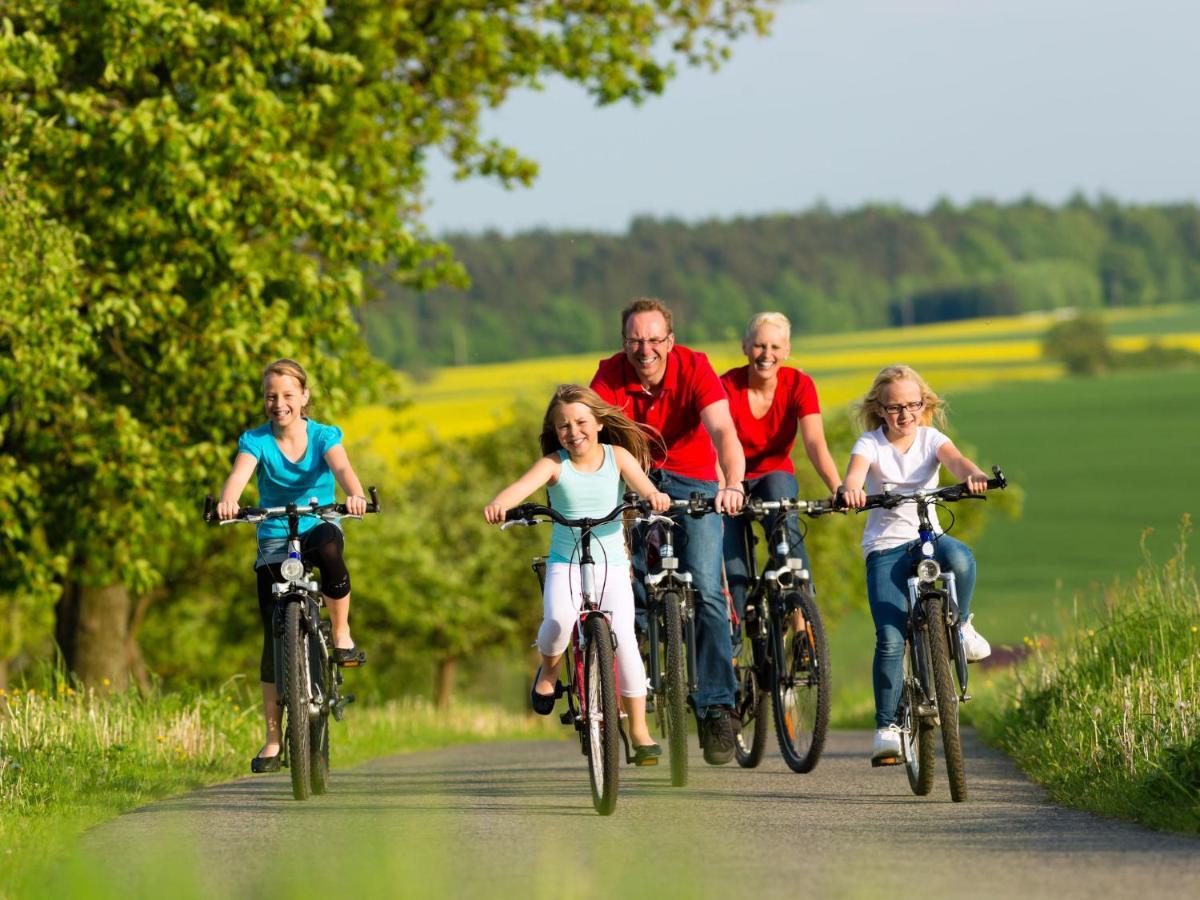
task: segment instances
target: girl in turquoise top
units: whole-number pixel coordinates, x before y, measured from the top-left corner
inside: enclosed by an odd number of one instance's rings
[[[335,426],[321,424],[306,418],[310,399],[305,370],[295,361],[280,358],[264,370],[262,382],[267,423],[241,435],[233,468],[222,490],[217,510],[220,519],[236,517],[240,495],[256,470],[260,505],[267,507],[309,503],[313,497],[322,505],[334,502],[335,479],[346,494],[345,506],[351,515],[363,515],[367,506],[362,487],[341,444],[342,432]],[[254,773],[279,770],[281,739],[278,692],[275,684],[272,631],[273,599],[270,586],[281,579],[278,566],[286,557],[286,522],[277,520],[258,524],[257,588],[263,638],[260,672],[266,740],[250,767]],[[349,630],[350,578],[342,557],[343,539],[340,527],[313,517],[302,517],[299,523],[303,560],[319,569],[321,586],[333,628],[334,660],[345,667],[364,664],[366,655],[355,647]]]
[[[547,487],[551,505],[568,518],[599,517],[611,512],[622,500],[626,483],[660,513],[670,508],[670,498],[655,488],[644,471],[652,459],[645,433],[616,407],[606,404],[593,390],[577,385],[560,385],[546,410],[540,440],[543,456],[520,478],[500,491],[484,510],[485,519],[492,524],[503,523],[507,511],[541,487]],[[596,584],[601,587],[600,608],[610,613],[617,640],[617,665],[622,704],[627,712],[635,764],[654,764],[661,751],[648,732],[645,716],[646,676],[634,633],[634,604],[628,557],[620,521],[595,529],[592,545],[596,564]],[[530,692],[534,711],[547,716],[553,711],[559,666],[582,604],[578,571],[578,531],[554,523],[543,598],[544,616],[537,642],[543,659]]]

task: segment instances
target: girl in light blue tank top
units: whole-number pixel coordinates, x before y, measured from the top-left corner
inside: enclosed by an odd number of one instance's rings
[[[503,522],[507,511],[541,488],[546,486],[551,506],[568,518],[603,517],[621,503],[626,483],[659,512],[668,510],[671,498],[656,489],[644,472],[651,459],[646,434],[617,408],[605,403],[593,390],[576,385],[560,385],[545,413],[540,441],[543,455],[521,478],[501,490],[483,510],[486,520],[496,525]],[[627,712],[636,765],[654,765],[661,751],[648,732],[645,717],[646,676],[634,633],[633,593],[621,521],[616,521],[594,530],[591,544],[601,609],[609,613],[617,640],[617,665],[622,705]],[[554,524],[543,596],[544,615],[537,642],[543,659],[530,693],[534,711],[547,716],[553,711],[559,667],[582,603],[579,593],[579,530]]]

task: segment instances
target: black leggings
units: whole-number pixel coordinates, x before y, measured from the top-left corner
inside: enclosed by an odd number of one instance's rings
[[[350,592],[350,577],[343,558],[344,537],[342,531],[330,523],[323,522],[301,535],[301,554],[305,566],[318,568],[322,594],[333,601],[346,597]],[[264,564],[256,569],[258,601],[263,630],[263,647],[260,662],[260,681],[268,683],[275,683],[273,619],[275,601],[271,585],[282,580],[280,570],[281,562]]]

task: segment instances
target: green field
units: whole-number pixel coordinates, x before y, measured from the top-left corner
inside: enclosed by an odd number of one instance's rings
[[[1009,384],[950,395],[951,420],[961,438],[979,449],[977,462],[986,468],[999,462],[1012,482],[1025,490],[1024,512],[1016,522],[993,516],[975,549],[980,569],[973,609],[978,627],[993,644],[1021,644],[1025,636],[1060,633],[1077,594],[1094,603],[1100,595],[1099,587],[1132,576],[1141,559],[1140,540],[1145,529],[1153,528],[1147,545],[1158,560],[1168,558],[1183,513],[1200,514],[1200,485],[1195,466],[1200,457],[1200,428],[1195,411],[1200,394],[1200,371],[1124,373],[1095,379],[1065,379],[1044,383]],[[873,635],[869,616],[864,610],[837,624],[830,643],[841,716],[853,719],[872,708],[867,702]]]

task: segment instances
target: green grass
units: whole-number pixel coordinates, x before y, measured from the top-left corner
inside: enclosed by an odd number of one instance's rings
[[[1147,562],[1132,581],[1104,594],[1092,593],[1081,607],[1074,627],[1055,642],[1036,641],[1034,655],[992,693],[975,715],[985,737],[1009,752],[1023,769],[1061,801],[1096,812],[1135,820],[1152,827],[1200,834],[1200,634],[1200,590],[1181,539],[1177,553],[1162,567]]]
[[[257,685],[248,691],[235,682],[214,693],[184,692],[143,697],[133,693],[105,698],[57,680],[40,689],[14,689],[0,697],[0,897],[17,896],[44,873],[84,829],[153,800],[248,774],[248,762],[261,743],[261,727]],[[462,704],[440,711],[419,700],[396,700],[380,705],[351,707],[343,723],[333,725],[331,761],[336,770],[379,755],[478,741],[559,736],[543,719],[505,713],[487,705]]]
[[[1195,461],[1200,458],[1200,426],[1196,426],[1194,408],[1200,393],[1200,371],[1121,373],[1093,379],[1063,379],[1049,383],[1009,384],[950,395],[950,418],[963,442],[977,448],[976,461],[986,469],[996,462],[1025,493],[1023,514],[1015,521],[993,515],[974,548],[980,568],[973,608],[978,628],[995,645],[1021,645],[1027,636],[1056,635],[1074,626],[1071,614],[1075,595],[1132,575],[1141,561],[1139,544],[1143,531],[1152,529],[1147,546],[1160,557],[1169,550],[1183,513],[1200,514],[1200,480],[1195,473]],[[836,720],[842,726],[865,726],[871,723],[870,673],[874,628],[864,605],[830,629]],[[821,561],[814,560],[815,575],[820,578]]]

